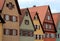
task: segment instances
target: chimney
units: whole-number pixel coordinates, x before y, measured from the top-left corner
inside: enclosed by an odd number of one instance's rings
[[[36,5],[32,6],[35,7],[36,7]]]

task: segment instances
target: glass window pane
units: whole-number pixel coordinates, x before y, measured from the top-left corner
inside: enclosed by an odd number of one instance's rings
[[[9,15],[6,15],[5,18],[7,20],[9,20]]]

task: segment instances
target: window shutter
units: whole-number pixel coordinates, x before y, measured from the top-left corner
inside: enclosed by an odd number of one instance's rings
[[[4,29],[4,35],[6,35],[6,29]]]
[[[5,14],[4,16],[4,20],[7,20],[5,18]]]
[[[36,40],[38,38],[36,34]]]
[[[16,21],[18,21],[18,17],[16,15]]]
[[[10,16],[10,21],[13,21],[12,16]]]
[[[10,29],[10,33],[8,34],[12,35],[13,31],[14,30]]]
[[[16,35],[18,35],[18,31],[16,29]]]
[[[39,39],[41,39],[41,35],[39,35]]]

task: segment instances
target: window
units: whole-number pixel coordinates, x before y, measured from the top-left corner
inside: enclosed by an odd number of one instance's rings
[[[40,26],[38,25],[34,25],[35,30],[38,29],[40,29]]]
[[[33,31],[24,30],[20,30],[20,36],[28,36],[32,37],[33,35]]]
[[[17,35],[17,30],[11,29],[4,29],[4,35]]]
[[[16,20],[17,20],[15,16],[13,16],[13,21],[16,22]]]
[[[38,39],[37,35],[36,34],[35,39]]]
[[[43,35],[35,35],[35,39],[43,39]]]
[[[39,35],[39,39],[41,39],[41,35]]]
[[[36,20],[37,20],[37,15],[33,18]]]
[[[13,30],[13,35],[17,35],[17,31],[15,30]]]
[[[47,38],[49,38],[49,32],[47,35]]]
[[[49,25],[49,29],[51,29],[51,25]]]
[[[25,24],[28,25],[29,25],[29,20],[25,20]]]
[[[28,12],[26,10],[26,16],[28,16]]]
[[[46,24],[46,28],[47,30],[49,26],[47,25],[49,24]]]
[[[10,10],[14,8],[14,5],[10,2],[6,4],[6,8],[7,6]]]
[[[50,20],[50,16],[47,16],[47,19]]]
[[[5,15],[5,20],[9,20],[9,15]]]
[[[45,37],[43,38],[49,38],[49,33],[45,33]]]
[[[10,32],[7,28],[6,31],[6,35],[7,35],[11,34],[8,32]]]
[[[60,34],[57,34],[57,38],[60,38]]]
[[[51,38],[55,38],[55,34],[51,33]]]

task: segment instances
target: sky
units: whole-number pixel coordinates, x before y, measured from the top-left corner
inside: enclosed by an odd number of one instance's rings
[[[33,5],[40,6],[49,5],[52,13],[57,13],[58,12],[59,14],[60,10],[60,0],[18,0],[18,1],[20,8],[29,8],[35,6]]]

